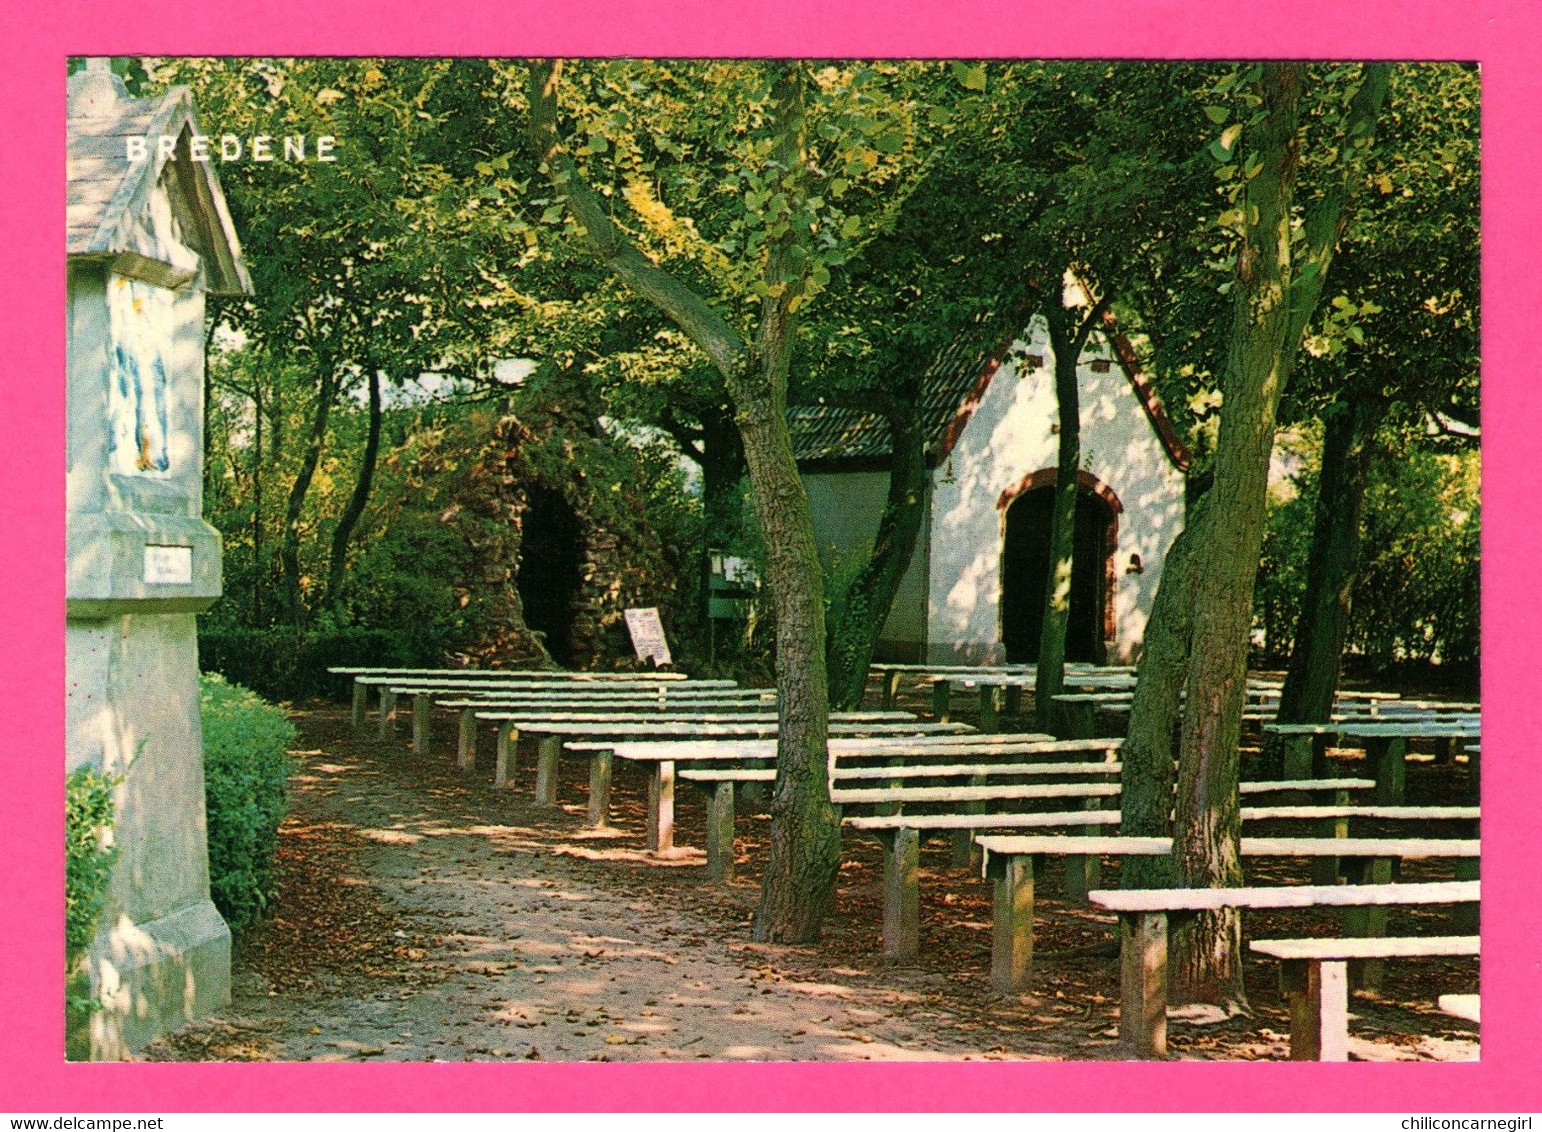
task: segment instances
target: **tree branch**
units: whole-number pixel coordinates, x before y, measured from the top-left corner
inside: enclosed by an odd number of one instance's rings
[[[532,60],[528,66],[529,123],[528,136],[536,157],[545,167],[549,180],[582,230],[591,253],[623,282],[664,311],[708,355],[717,369],[727,377],[742,366],[749,351],[744,340],[710,304],[667,271],[657,266],[626,240],[609,217],[601,197],[582,179],[572,158],[562,146],[557,133],[557,91],[561,73],[561,60]]]

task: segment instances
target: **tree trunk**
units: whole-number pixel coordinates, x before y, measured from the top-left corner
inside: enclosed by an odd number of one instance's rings
[[[1325,722],[1331,714],[1349,622],[1351,591],[1360,556],[1364,496],[1370,462],[1374,452],[1374,435],[1384,409],[1380,401],[1351,394],[1325,415],[1324,437],[1312,539],[1308,557],[1305,588],[1295,629],[1289,664],[1277,719],[1285,723]],[[1272,735],[1264,749],[1262,772],[1266,777],[1282,777],[1284,770],[1284,741]]]
[[[840,812],[829,801],[827,754],[828,700],[822,584],[809,506],[794,460],[786,419],[786,391],[793,330],[791,307],[803,290],[789,251],[809,238],[790,226],[770,236],[765,274],[767,288],[753,350],[719,312],[698,293],[629,245],[609,217],[605,202],[583,179],[557,138],[556,123],[561,62],[536,59],[529,64],[529,132],[533,148],[597,260],[670,317],[701,348],[724,378],[735,407],[758,516],[768,544],[768,577],[777,614],[777,674],[780,720],[770,848],[754,930],[756,940],[806,943],[815,939],[839,872]],[[802,70],[796,62],[773,61],[773,147],[768,164],[779,171],[779,189],[792,201],[804,195],[804,91]]]
[[[873,653],[895,595],[912,558],[928,500],[929,475],[926,460],[924,431],[918,418],[919,391],[914,389],[891,404],[889,413],[891,452],[887,498],[868,560],[835,604],[826,652],[831,705],[838,710],[853,710],[860,705]]]
[[[264,411],[261,382],[259,377],[253,381],[252,393],[254,408],[255,433],[252,451],[253,528],[252,539],[252,624],[254,628],[263,628],[263,502],[262,479],[263,457],[263,421]]]
[[[1035,681],[1035,724],[1042,731],[1055,727],[1055,696],[1063,692],[1066,637],[1069,620],[1080,465],[1079,392],[1077,372],[1082,337],[1071,332],[1070,313],[1065,309],[1058,287],[1054,289],[1044,308],[1054,360],[1054,375],[1059,427],[1057,467],[1050,524],[1048,564]]]
[[[341,596],[348,544],[352,532],[363,513],[368,502],[377,465],[382,423],[381,385],[378,367],[371,361],[366,364],[368,389],[368,428],[366,440],[354,489],[333,533],[326,590],[321,605],[326,608],[335,605]]]
[[[700,587],[700,607],[703,618],[710,616],[709,552],[729,537],[739,533],[743,524],[739,484],[746,471],[743,443],[729,406],[710,406],[699,414],[702,426],[700,440],[705,538],[701,550]]]
[[[1292,251],[1292,206],[1299,155],[1298,124],[1304,67],[1294,62],[1263,64],[1254,87],[1262,112],[1241,143],[1249,166],[1257,169],[1241,196],[1242,234],[1238,253],[1230,347],[1224,379],[1221,425],[1213,462],[1213,479],[1182,538],[1180,560],[1166,565],[1158,599],[1148,628],[1140,682],[1155,681],[1149,694],[1137,694],[1130,725],[1131,752],[1153,773],[1159,758],[1141,745],[1163,743],[1164,714],[1181,679],[1183,695],[1174,817],[1173,867],[1177,884],[1188,887],[1220,887],[1240,882],[1238,758],[1252,598],[1262,543],[1268,470],[1278,404],[1344,228],[1344,201],[1360,177],[1387,87],[1387,67],[1370,63],[1346,115],[1346,145],[1331,182],[1303,220],[1299,275]],[[1174,1001],[1203,1001],[1246,1010],[1240,954],[1240,916],[1231,910],[1197,916],[1170,940],[1170,995]]]
[[[1224,382],[1222,421],[1214,461],[1214,482],[1183,537],[1182,553],[1167,562],[1147,634],[1139,684],[1153,683],[1137,693],[1128,734],[1142,769],[1160,774],[1179,685],[1183,691],[1173,832],[1173,871],[1178,884],[1190,888],[1240,884],[1238,757],[1252,591],[1261,548],[1267,471],[1282,380],[1281,361],[1290,320],[1290,211],[1297,160],[1296,132],[1303,67],[1291,63],[1266,65],[1259,86],[1264,116],[1246,143],[1262,164],[1244,193],[1245,226],[1238,257],[1230,351]],[[1240,917],[1234,909],[1195,916],[1170,943],[1170,995],[1174,1001],[1210,1001],[1232,1010],[1246,1009],[1240,954]],[[1156,803],[1151,783],[1141,783],[1142,803]]]
[[[1127,736],[1121,750],[1121,833],[1128,836],[1170,837],[1172,833],[1171,817],[1176,753],[1174,742],[1181,716],[1183,685],[1189,661],[1189,632],[1193,598],[1191,561],[1205,506],[1201,498],[1167,554],[1153,608],[1144,635]],[[1172,888],[1176,874],[1170,857],[1134,857],[1121,864],[1121,886],[1128,888]]]
[[[825,631],[821,576],[808,501],[797,472],[783,410],[770,398],[735,395],[742,406],[739,421],[759,520],[766,539],[768,576],[776,614],[776,661],[779,725],[776,778],[771,806],[770,846],[752,935],[761,942],[812,942],[818,938],[820,924],[836,882],[840,859],[840,811],[830,802],[827,759],[828,691],[824,661]]]
[[[280,555],[284,578],[286,614],[291,624],[299,624],[302,612],[300,589],[300,528],[305,499],[314,476],[325,441],[330,410],[336,394],[337,380],[329,360],[323,362],[311,427],[300,466],[288,497]]]

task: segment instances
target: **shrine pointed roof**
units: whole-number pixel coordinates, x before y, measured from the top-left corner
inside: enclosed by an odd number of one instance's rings
[[[947,458],[1023,328],[1019,322],[997,317],[968,327],[936,357],[921,379],[922,417],[928,463],[935,468]],[[881,414],[830,404],[789,407],[788,420],[795,456],[800,464],[833,470],[844,465],[870,465],[888,457],[891,445],[889,427]],[[1102,331],[1174,467],[1186,472],[1193,457],[1174,429],[1150,379],[1140,365],[1134,349],[1111,313],[1104,314]]]
[[[66,247],[70,257],[148,259],[133,236],[151,202],[152,191],[165,175],[172,177],[186,206],[181,238],[201,258],[207,291],[219,294],[251,294],[252,285],[212,161],[193,159],[190,142],[199,132],[190,91],[181,86],[151,98],[131,98],[115,74],[88,66],[71,77],[67,129]],[[134,138],[147,139],[143,156],[135,156]],[[175,139],[175,144],[163,147],[156,142],[163,137]]]

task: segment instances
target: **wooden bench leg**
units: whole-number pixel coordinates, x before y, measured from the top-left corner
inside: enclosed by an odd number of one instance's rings
[[[1343,961],[1288,960],[1281,967],[1281,989],[1288,1006],[1290,1018],[1290,1059],[1297,1061],[1348,1061],[1348,985],[1347,964]]]
[[[563,738],[559,735],[546,735],[539,738],[537,760],[536,803],[553,806],[557,804],[558,768]]]
[[[978,867],[979,851],[974,841],[974,831],[969,829],[958,829],[951,833],[951,865],[962,868]],[[959,809],[961,813],[972,814],[985,812],[985,803],[977,801],[959,804]],[[983,786],[986,782],[986,775],[974,775],[969,777],[968,782],[970,786]]]
[[[1346,909],[1344,917],[1344,935],[1357,938],[1385,938],[1388,919],[1388,908],[1384,906]],[[1392,883],[1392,858],[1377,857],[1361,859],[1345,865],[1352,883],[1380,885]],[[1354,961],[1352,969],[1352,981],[1357,988],[1373,990],[1380,986],[1386,962],[1380,958]]]
[[[497,728],[495,762],[493,784],[497,789],[507,786],[517,767],[517,747],[519,739],[518,729],[511,723],[500,723]]]
[[[1480,933],[1480,905],[1475,902],[1470,904],[1459,904],[1454,907],[1454,927],[1457,934],[1475,935]],[[1459,858],[1455,863],[1455,880],[1462,881],[1480,879],[1480,862],[1474,858]]]
[[[1094,854],[1067,854],[1064,859],[1064,878],[1065,896],[1069,903],[1087,904],[1087,893],[1101,887],[1101,857]],[[1102,808],[1104,800],[1099,798],[1084,799],[1082,808],[1086,811],[1095,811]],[[1096,835],[1098,831],[1095,826],[1078,829],[1077,834]]]
[[[1374,793],[1374,803],[1382,805],[1402,804],[1405,793],[1407,740],[1396,737],[1366,739],[1367,756],[1376,782]]]
[[[1001,860],[1001,870],[994,880],[994,899],[991,980],[996,989],[1009,994],[1017,994],[1025,991],[1031,981],[1033,960],[1033,919],[1035,892],[1035,862],[1033,857],[1025,855],[1009,855]]]
[[[587,822],[591,827],[602,828],[607,827],[613,771],[613,752],[606,750],[590,752],[590,775]]]
[[[996,733],[1001,730],[1001,713],[1003,694],[1001,686],[987,684],[979,688],[980,725],[983,732]]]
[[[1120,1039],[1133,1058],[1140,1059],[1166,1058],[1168,918],[1164,912],[1120,913],[1121,975],[1121,1002]]]
[[[431,710],[431,698],[429,693],[420,692],[415,694],[413,698],[412,730],[413,734],[412,747],[415,754],[421,756],[428,753]]]
[[[912,828],[897,828],[884,835],[883,914],[883,955],[892,960],[910,960],[919,952],[919,832]]]
[[[352,726],[357,729],[362,727],[367,709],[368,686],[356,680],[352,689]]]
[[[462,770],[469,769],[474,765],[476,754],[477,725],[474,708],[464,708],[460,710],[457,752],[457,767]]]
[[[1059,703],[1052,712],[1052,719],[1055,723],[1054,732],[1058,738],[1070,740],[1092,738],[1094,730],[1094,709],[1090,703]]]
[[[948,722],[951,704],[951,682],[947,680],[936,680],[933,685],[932,694],[932,714],[937,722]]]
[[[390,690],[382,687],[380,694],[378,737],[382,741],[390,739],[394,736],[395,710],[396,694]]]
[[[659,760],[654,765],[654,769],[649,781],[648,800],[647,848],[655,852],[667,852],[674,847],[674,819],[675,763],[669,760]]]
[[[893,710],[896,701],[900,683],[900,674],[897,670],[887,674],[883,679],[883,691],[882,710]]]
[[[1282,776],[1285,780],[1300,780],[1314,778],[1314,737],[1309,735],[1290,735],[1282,738],[1284,752]]]
[[[1340,875],[1340,858],[1333,856],[1312,858],[1312,880],[1315,885],[1334,885],[1338,883]],[[1349,834],[1349,820],[1345,818],[1323,819],[1319,837],[1345,839]]]
[[[714,884],[725,884],[732,879],[734,867],[734,823],[735,817],[734,784],[731,780],[714,783],[709,802],[709,813],[707,835],[707,880]]]

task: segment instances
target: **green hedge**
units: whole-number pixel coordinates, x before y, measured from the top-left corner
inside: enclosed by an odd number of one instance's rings
[[[200,681],[211,898],[234,932],[259,920],[272,894],[272,866],[277,844],[277,829],[287,807],[287,783],[292,761],[288,752],[296,733],[284,712],[245,687],[230,683],[217,673],[204,673]]]
[[[105,903],[117,850],[104,843],[109,841],[116,817],[113,794],[122,778],[106,774],[94,767],[80,767],[66,776],[66,926],[66,1027],[74,1042],[86,1020],[101,1004],[90,992],[90,978],[81,959],[94,939]]]
[[[261,629],[230,629],[200,632],[200,667],[276,700],[296,700],[320,695],[344,701],[351,690],[351,678],[329,675],[328,666],[439,667],[445,660],[437,644],[409,631],[348,628],[320,632],[281,627]]]

